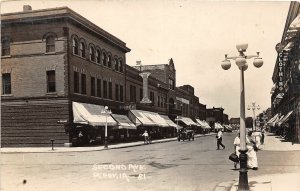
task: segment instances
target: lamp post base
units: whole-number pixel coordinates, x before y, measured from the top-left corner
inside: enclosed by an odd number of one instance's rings
[[[248,177],[247,172],[248,172],[247,167],[247,153],[246,155],[247,149],[245,150],[239,150],[240,152],[239,159],[240,157],[240,167],[239,180],[238,191],[249,191]]]
[[[105,143],[104,148],[107,149],[108,149],[107,138],[106,136],[105,139]]]

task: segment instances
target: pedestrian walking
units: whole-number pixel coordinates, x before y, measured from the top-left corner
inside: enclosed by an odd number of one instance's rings
[[[145,129],[145,132],[141,135],[144,136],[144,144],[146,144],[150,143],[149,140],[149,135],[147,131]]]
[[[262,137],[261,138],[261,143],[263,146],[264,142],[265,134],[265,130],[266,129],[262,128],[261,133]]]
[[[217,139],[217,150],[221,149],[220,148],[220,144],[223,148],[224,149],[225,149],[225,145],[222,144],[222,131],[220,128],[216,137]]]

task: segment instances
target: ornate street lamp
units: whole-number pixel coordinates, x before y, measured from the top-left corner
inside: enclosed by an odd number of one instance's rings
[[[253,100],[252,105],[253,106],[249,106],[249,104],[247,109],[249,110],[252,109],[253,111],[253,124],[252,131],[256,131],[256,122],[255,124],[256,118],[255,112],[256,108],[258,110],[260,110],[260,106],[258,104],[256,107],[256,104]]]
[[[248,178],[247,171],[247,158],[246,151],[247,153],[246,141],[246,137],[245,116],[245,99],[244,78],[244,71],[247,70],[248,66],[246,60],[248,59],[255,58],[253,63],[255,67],[259,68],[263,65],[263,61],[259,56],[259,52],[257,52],[257,55],[245,55],[244,53],[248,47],[248,44],[244,43],[245,44],[240,44],[236,45],[236,47],[239,53],[239,55],[234,57],[228,57],[227,53],[226,55],[225,53],[225,60],[221,62],[223,63],[221,65],[224,70],[228,70],[231,66],[231,64],[230,60],[235,60],[236,64],[240,70],[240,157],[239,155],[240,161],[239,181],[238,190],[241,191],[245,191],[249,190]]]
[[[105,114],[106,121],[105,122],[105,143],[104,148],[107,149],[108,149],[108,138],[107,133],[108,135],[107,130],[107,123],[108,125],[107,119],[109,114],[110,116],[111,112],[112,111],[108,110],[108,106],[105,106],[104,109],[104,111],[100,112]]]

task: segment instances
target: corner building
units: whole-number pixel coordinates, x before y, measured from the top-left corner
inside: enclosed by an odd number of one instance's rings
[[[38,10],[31,10],[31,6],[24,6],[23,12],[11,13],[1,15],[2,52],[1,57],[1,82],[2,86],[1,93],[1,124],[1,147],[13,146],[49,146],[50,139],[55,139],[55,145],[62,145],[71,142],[75,132],[73,121],[72,102],[78,102],[102,105],[109,105],[112,111],[120,109],[125,101],[125,69],[126,59],[125,54],[130,51],[124,42],[95,25],[67,7]]]

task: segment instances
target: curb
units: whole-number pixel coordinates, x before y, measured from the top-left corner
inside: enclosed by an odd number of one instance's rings
[[[56,153],[83,152],[90,152],[108,150],[112,149],[127,148],[132,147],[141,146],[145,145],[143,141],[139,142],[131,142],[134,144],[128,145],[121,145],[116,144],[116,146],[112,145],[107,149],[106,149],[102,146],[96,147],[90,148],[92,147],[69,147],[72,148],[86,148],[86,150],[61,150],[61,151],[53,149],[52,151],[50,147],[49,149],[51,150],[38,151],[2,151],[2,148],[0,152],[3,154],[7,154],[26,153]],[[162,143],[166,142],[177,141],[177,137],[175,137],[173,138],[157,140],[152,141],[151,145],[152,144]],[[195,135],[195,139],[196,138],[215,135],[215,133],[210,133],[212,134],[207,134],[203,135],[201,134]],[[63,147],[57,147],[60,148],[65,148]]]

